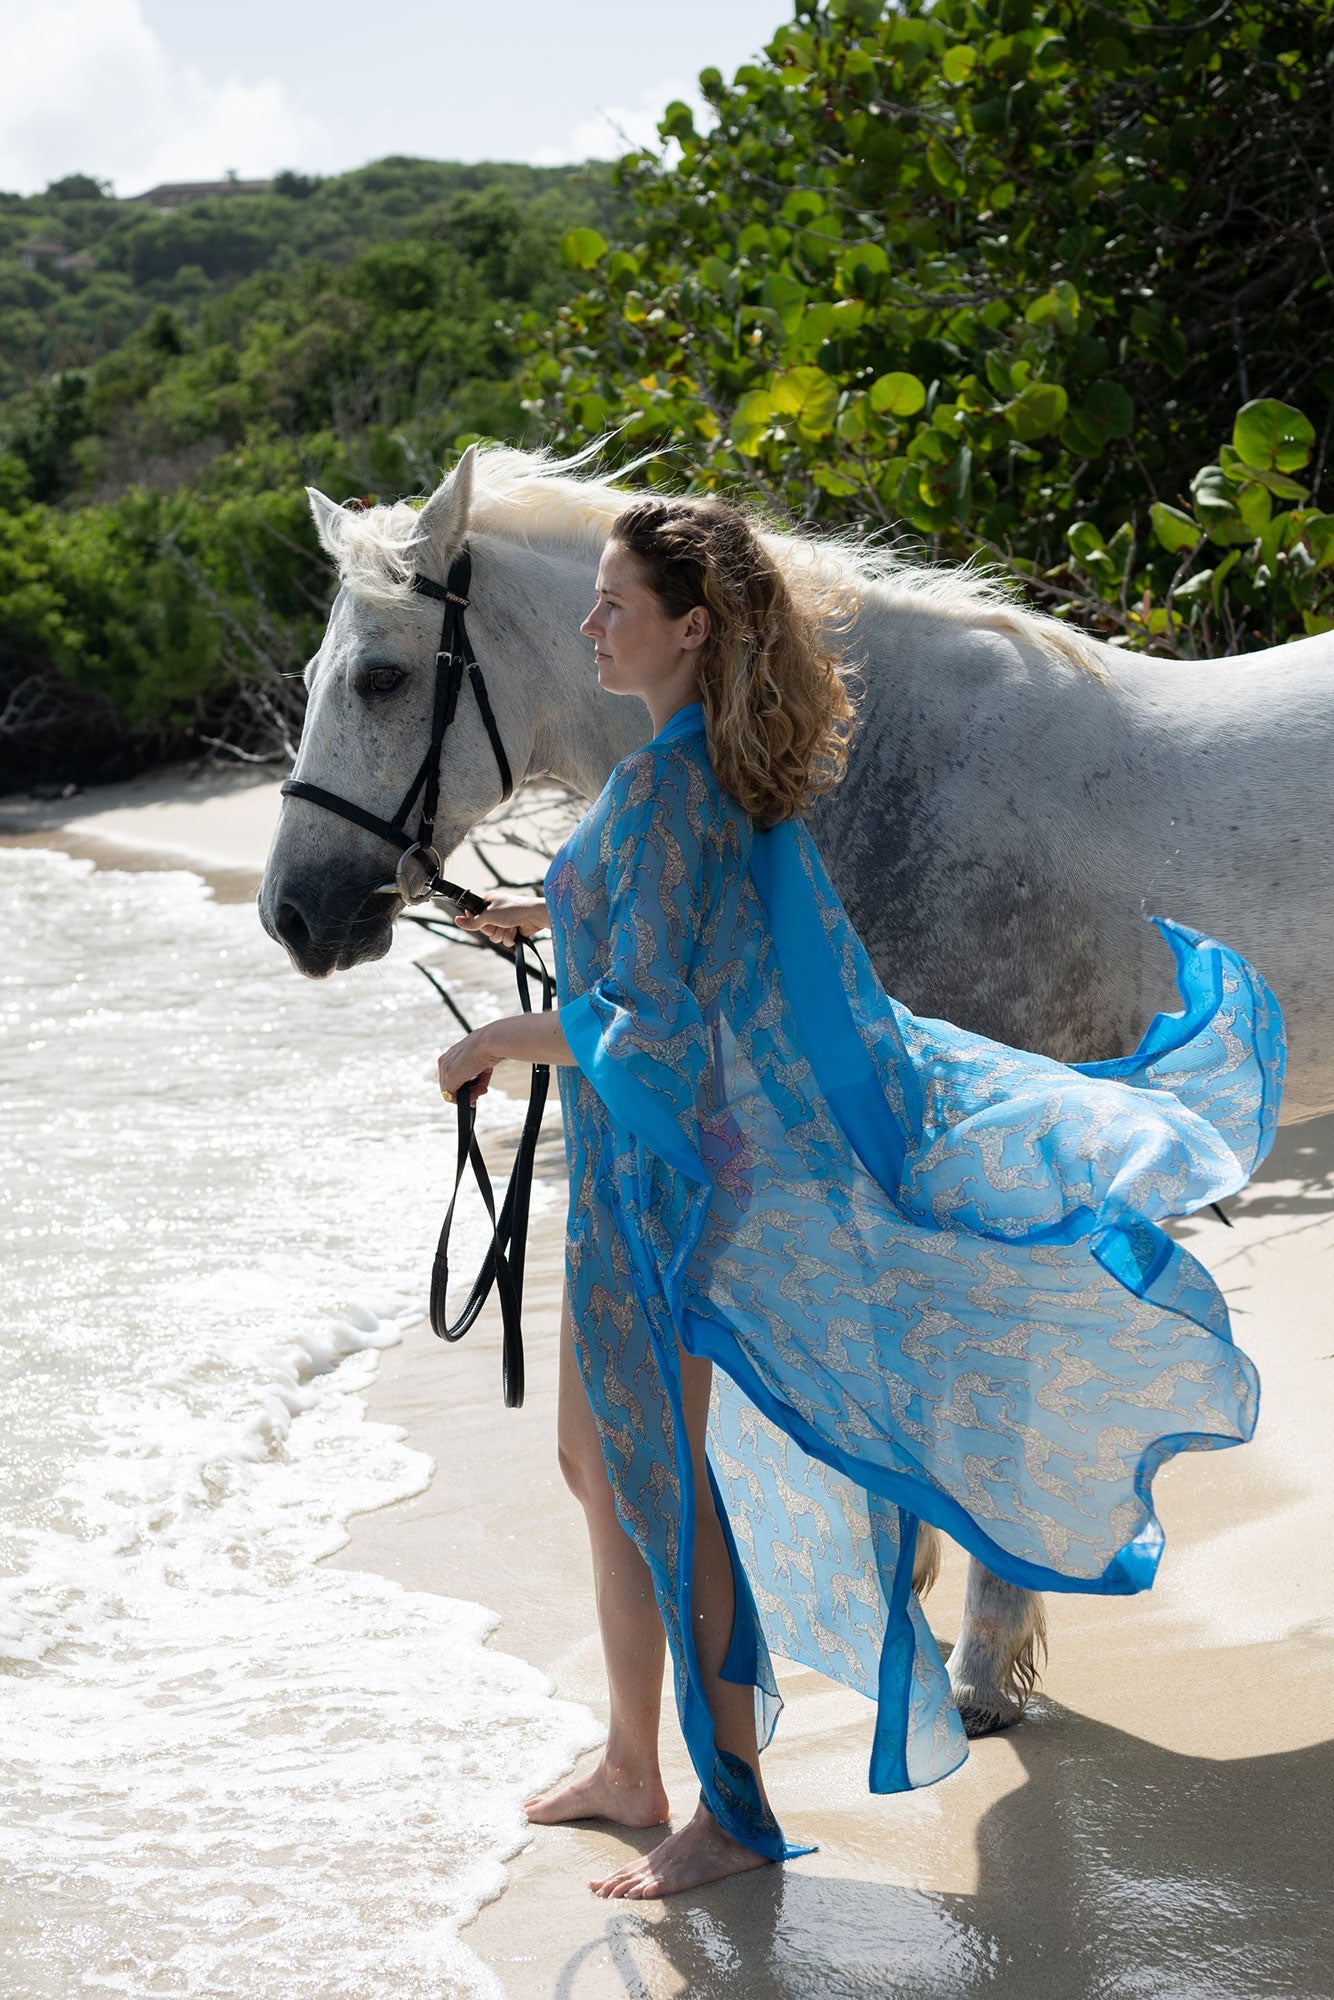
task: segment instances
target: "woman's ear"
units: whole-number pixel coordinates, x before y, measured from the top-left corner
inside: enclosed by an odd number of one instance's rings
[[[710,631],[710,617],[707,607],[696,604],[686,616],[682,638],[682,645],[689,650],[696,650],[706,642]]]

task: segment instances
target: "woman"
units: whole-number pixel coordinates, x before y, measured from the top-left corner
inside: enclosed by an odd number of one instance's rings
[[[600,1816],[643,1828],[668,1817],[656,1750],[664,1647],[670,1645],[680,1721],[702,1789],[695,1816],[650,1852],[592,1885],[601,1896],[661,1896],[792,1855],[765,1795],[759,1760],[779,1712],[768,1647],[845,1680],[877,1701],[870,1787],[885,1792],[937,1780],[967,1754],[939,1655],[910,1588],[918,1520],[940,1525],[1001,1576],[1036,1589],[1131,1591],[1150,1584],[1163,1543],[1148,1492],[1153,1471],[1175,1451],[1241,1442],[1255,1424],[1255,1371],[1230,1342],[1225,1305],[1205,1271],[1157,1226],[1241,1187],[1272,1138],[1283,1057],[1278,1009],[1254,971],[1225,948],[1169,925],[1186,1013],[1156,1020],[1133,1057],[1075,1069],[913,1016],[886,995],[828,880],[801,813],[843,774],[853,712],[813,569],[783,570],[743,514],[716,501],[643,501],[620,515],[603,557],[587,633],[602,687],[646,702],[654,738],[620,765],[548,870],[543,902],[496,894],[475,926],[501,941],[552,926],[559,1010],[489,1023],[440,1057],[441,1089],[481,1094],[498,1059],[558,1063],[571,1175],[559,1417],[561,1467],[587,1515],[612,1709],[607,1747],[594,1773],[528,1803],[534,1822]]]

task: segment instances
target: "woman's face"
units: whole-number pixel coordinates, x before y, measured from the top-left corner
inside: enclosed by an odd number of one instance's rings
[[[610,692],[639,695],[653,706],[656,698],[687,699],[696,692],[695,673],[699,649],[708,635],[708,613],[704,606],[693,607],[683,618],[670,618],[645,579],[635,554],[612,541],[605,548],[597,576],[597,602],[579,629],[592,640],[600,685]]]

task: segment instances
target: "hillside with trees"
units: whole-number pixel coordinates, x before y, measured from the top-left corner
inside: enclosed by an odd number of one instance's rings
[[[329,599],[329,576],[309,523],[302,487],[309,481],[337,494],[396,494],[431,486],[444,459],[470,436],[534,437],[537,422],[522,409],[511,323],[527,312],[549,320],[579,282],[558,251],[572,227],[611,227],[620,205],[605,168],[475,167],[393,159],[322,183],[284,175],[262,194],[232,192],[170,208],[113,199],[87,177],[73,175],[36,198],[0,197],[0,784],[105,777],[214,738],[251,753],[279,748],[299,724],[299,685],[286,680],[316,645]]]

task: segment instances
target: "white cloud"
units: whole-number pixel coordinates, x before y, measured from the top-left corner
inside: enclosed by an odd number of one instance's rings
[[[714,115],[700,95],[696,82],[671,77],[643,90],[635,107],[609,106],[576,123],[563,146],[543,148],[532,156],[536,165],[561,165],[591,159],[613,159],[636,148],[647,147],[657,151],[660,146],[656,128],[668,103],[677,100],[687,103],[694,113],[697,127],[706,130]]]
[[[275,78],[212,77],[169,54],[133,0],[0,0],[0,188],[32,192],[69,172],[82,171],[112,181],[119,193],[136,193],[162,180],[220,178],[229,169],[257,178],[297,162],[316,135],[317,124]]]

